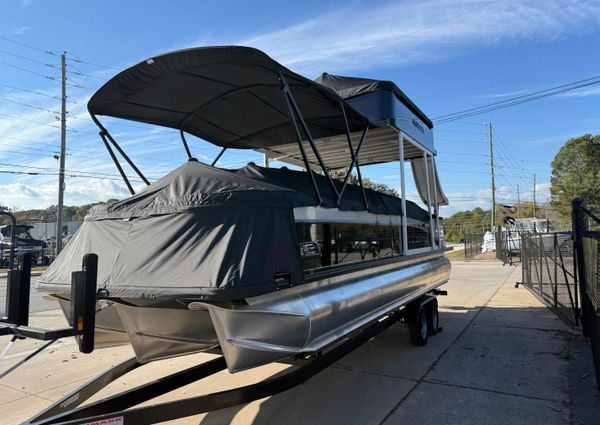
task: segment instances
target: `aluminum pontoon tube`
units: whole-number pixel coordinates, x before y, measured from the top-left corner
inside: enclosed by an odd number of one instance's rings
[[[367,269],[306,284],[246,300],[248,305],[232,308],[225,308],[211,304],[196,302],[189,304],[190,309],[208,308],[229,370],[234,372],[296,355],[305,352],[316,352],[398,308],[441,285],[449,279],[450,265],[448,259],[439,252],[434,256],[409,265],[399,263]]]

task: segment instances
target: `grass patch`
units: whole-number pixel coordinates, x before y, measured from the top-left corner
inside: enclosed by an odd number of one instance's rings
[[[571,348],[572,342],[575,337],[575,335],[569,332],[558,332],[563,338],[565,343],[563,347],[559,351],[555,353],[556,356],[566,361],[570,361],[572,358]]]
[[[31,268],[32,271],[44,271],[49,267],[47,266],[36,266]],[[0,268],[0,273],[6,273],[8,270],[9,269]]]
[[[463,250],[458,250],[456,251],[449,251],[445,253],[446,257],[450,259],[451,260],[465,260],[465,251]]]

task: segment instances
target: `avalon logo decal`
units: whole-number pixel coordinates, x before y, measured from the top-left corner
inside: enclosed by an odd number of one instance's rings
[[[416,119],[412,119],[412,123],[417,129],[423,133],[425,132],[424,128],[423,127]]]

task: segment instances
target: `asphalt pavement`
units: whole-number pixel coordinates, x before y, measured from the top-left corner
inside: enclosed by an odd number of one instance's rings
[[[43,298],[43,294],[36,291],[34,287],[37,278],[33,276],[31,280],[30,303],[30,312],[34,313],[47,311],[59,308],[57,301],[48,301]],[[5,316],[5,311],[7,283],[6,277],[0,277],[0,316]]]

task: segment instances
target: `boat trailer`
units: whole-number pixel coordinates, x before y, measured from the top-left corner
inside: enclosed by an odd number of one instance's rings
[[[227,366],[223,355],[208,361],[171,374],[84,406],[79,406],[114,381],[143,365],[134,357],[108,369],[23,423],[34,425],[65,424],[97,425],[112,424],[147,424],[187,417],[251,402],[289,390],[314,376],[400,320],[408,327],[410,339],[416,345],[425,345],[429,336],[440,332],[436,295],[447,295],[446,291],[436,289],[418,298],[402,308],[392,311],[324,351],[313,353],[304,353],[289,361],[295,368],[281,375],[256,383],[224,391],[141,407],[135,406],[225,370]],[[81,353],[91,353],[94,348],[94,330],[96,307],[96,287],[98,258],[94,253],[84,256],[82,270],[72,273],[72,297],[70,316],[70,327],[59,329],[45,329],[28,326],[31,256],[26,254],[19,268],[8,271],[6,312],[8,316],[0,319],[0,335],[13,335],[12,339],[0,356],[0,361],[16,339],[31,338],[49,342],[1,374],[0,379],[60,338],[75,336]],[[219,353],[218,348],[210,352]]]

